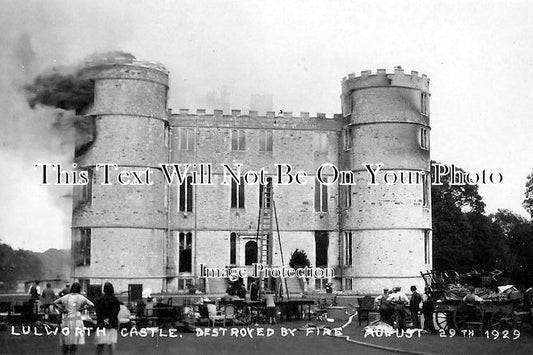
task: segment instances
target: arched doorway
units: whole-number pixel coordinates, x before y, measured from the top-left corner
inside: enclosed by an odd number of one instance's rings
[[[247,241],[245,245],[245,265],[251,265],[258,262],[258,254],[257,243],[254,241]]]

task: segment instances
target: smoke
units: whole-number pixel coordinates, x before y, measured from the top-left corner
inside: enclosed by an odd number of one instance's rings
[[[65,110],[75,110],[78,112],[92,104],[94,95],[94,85],[91,80],[81,77],[79,68],[74,74],[64,74],[65,70],[54,68],[52,73],[45,75],[39,75],[31,84],[24,86],[29,96],[28,97],[29,106],[33,109],[38,104],[40,104]]]
[[[75,148],[74,143],[76,134],[87,140],[94,140],[91,123],[78,118],[76,114],[93,101],[93,83],[81,76],[79,63],[89,54],[96,51],[102,52],[119,46],[130,38],[131,26],[118,9],[107,8],[104,13],[97,2],[51,0],[46,2],[29,0],[22,2],[5,0],[0,18],[0,76],[0,160],[2,164],[0,175],[0,239],[13,247],[42,251],[51,248],[64,248],[70,246],[70,223],[72,207],[72,186],[40,185],[40,171],[34,169],[34,164],[45,163],[53,164],[60,163],[67,169],[71,169]],[[58,67],[59,63],[70,64]]]

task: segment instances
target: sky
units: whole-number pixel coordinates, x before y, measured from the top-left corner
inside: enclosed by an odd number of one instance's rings
[[[176,1],[16,1],[0,0],[0,75],[0,241],[18,248],[40,251],[70,246],[71,188],[39,185],[39,174],[33,169],[34,163],[71,163],[73,152],[71,130],[67,127],[57,130],[57,110],[41,107],[30,109],[21,88],[36,75],[54,66],[78,64],[87,56],[96,52],[119,50],[130,52],[140,59],[161,62],[171,71],[170,108],[209,109],[205,96],[226,86],[231,94],[231,108],[248,111],[251,94],[272,94],[275,110],[317,113],[340,113],[340,80],[350,73],[384,68],[390,73],[397,66],[427,74],[430,79],[431,105],[431,158],[473,172],[500,172],[503,176],[503,183],[479,186],[488,214],[504,207],[527,217],[522,205],[527,175],[533,172],[533,113],[533,22],[529,20],[533,9],[532,1]]]

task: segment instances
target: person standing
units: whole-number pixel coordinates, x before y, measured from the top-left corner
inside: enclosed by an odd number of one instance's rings
[[[432,296],[430,288],[426,287],[422,299],[422,313],[424,317],[424,330],[431,333],[435,332],[434,324],[433,323],[434,303],[433,296]]]
[[[104,345],[109,345],[109,353],[113,354],[115,346],[117,342],[119,323],[118,317],[120,310],[120,302],[114,295],[114,288],[112,284],[107,281],[104,285],[104,294],[96,302],[97,328],[101,329],[96,334],[95,342],[97,346],[97,354],[102,354],[104,350]]]
[[[43,291],[41,297],[42,295],[43,302],[42,300],[43,305],[42,306],[46,314],[50,313],[50,308],[56,298],[56,295],[49,282],[48,284],[47,282],[46,287]]]
[[[265,293],[266,310],[267,320],[269,324],[276,324],[276,308],[274,300],[274,296],[272,292],[273,291],[267,290]]]
[[[65,295],[70,293],[70,284],[67,283],[65,286],[65,288],[59,292],[59,297],[61,297]]]
[[[41,294],[40,281],[37,280],[33,286],[31,286],[29,291],[30,297],[30,302],[29,300],[32,309],[32,313],[38,314],[39,313],[40,299]]]
[[[80,294],[81,288],[79,283],[75,281],[70,289],[70,293],[54,301],[54,305],[56,305],[64,315],[61,325],[62,330],[60,340],[63,350],[63,354],[75,354],[77,345],[81,345],[85,344],[85,334],[83,322],[80,312],[89,307],[95,306],[92,302]]]
[[[413,323],[413,328],[415,328],[419,329],[420,327],[420,321],[419,314],[420,304],[422,300],[422,299],[421,295],[417,292],[417,288],[414,285],[410,288],[412,293],[411,298],[409,303],[411,315]]]
[[[406,314],[405,307],[409,304],[409,300],[405,294],[401,291],[401,287],[394,287],[393,292],[390,297],[394,306],[394,311],[398,316],[398,328],[402,330],[406,330],[406,326],[405,322]]]
[[[391,309],[388,298],[389,298],[389,290],[385,288],[382,295],[376,297],[375,302],[375,308],[379,309],[380,315],[380,320],[388,324],[390,324],[390,314]]]
[[[259,288],[257,285],[255,281],[254,280],[251,284],[250,289],[250,297],[251,301],[257,301],[259,298]]]

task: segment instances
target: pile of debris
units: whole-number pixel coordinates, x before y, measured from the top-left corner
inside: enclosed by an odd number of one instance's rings
[[[498,282],[496,279],[502,272],[498,270],[488,272],[483,272],[473,271],[468,273],[460,274],[454,271],[450,271],[439,274],[433,271],[426,273],[422,273],[427,285],[431,285],[431,289],[434,291],[437,298],[443,298],[447,300],[462,300],[466,295],[470,293],[470,288],[474,287],[474,294],[487,301],[500,301],[512,299],[518,299],[522,297],[522,293],[512,285],[498,286]]]
[[[496,291],[492,289],[479,287],[474,288],[474,294],[480,297],[484,300],[499,301],[509,299],[514,299],[521,298],[521,292],[517,290],[514,286],[508,284],[500,293],[500,290]],[[470,293],[468,284],[449,284],[447,290],[445,290],[445,298],[451,300],[462,300],[466,295]]]

